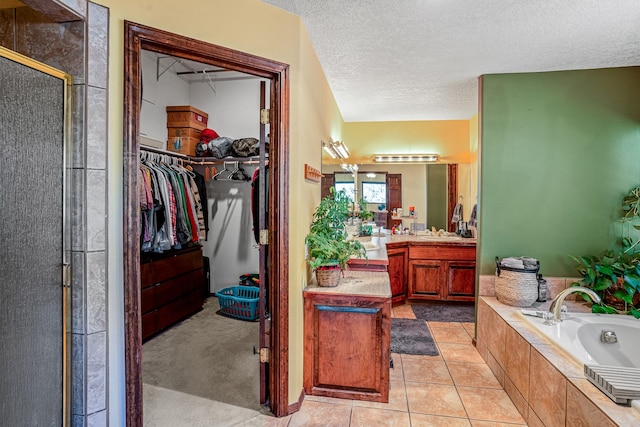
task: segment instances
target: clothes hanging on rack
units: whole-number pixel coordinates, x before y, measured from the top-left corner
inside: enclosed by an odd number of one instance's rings
[[[206,216],[203,211],[203,200],[196,182],[196,174],[180,164],[180,160],[174,157],[141,151],[141,160],[138,184],[138,191],[140,196],[141,240],[141,252],[161,252],[171,249],[181,249],[183,245],[197,242],[206,237]]]

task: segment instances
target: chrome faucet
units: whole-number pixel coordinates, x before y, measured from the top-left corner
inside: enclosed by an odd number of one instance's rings
[[[551,313],[553,317],[553,321],[558,322],[562,321],[562,306],[564,301],[567,296],[573,293],[580,292],[589,295],[594,302],[599,304],[601,302],[601,298],[592,290],[588,288],[580,286],[574,286],[566,289],[560,292],[554,299],[551,304],[549,308],[549,313]]]

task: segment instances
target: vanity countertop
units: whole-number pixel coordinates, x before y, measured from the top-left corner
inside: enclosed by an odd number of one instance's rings
[[[390,244],[408,244],[416,246],[428,246],[432,245],[462,247],[475,247],[477,242],[475,238],[463,238],[458,236],[452,237],[444,237],[421,235],[396,235],[386,234],[378,235],[374,233],[372,236],[361,237],[357,238],[363,243],[367,252],[367,259],[361,258],[352,258],[347,264],[355,268],[366,269],[369,265],[373,270],[380,266],[384,266],[388,265],[388,259],[386,246]]]
[[[334,287],[318,287],[315,277],[304,290],[305,293],[319,293],[340,295],[373,297],[386,298],[391,298],[391,292],[389,276],[387,272],[347,270],[343,272],[345,276],[341,278],[338,285]]]

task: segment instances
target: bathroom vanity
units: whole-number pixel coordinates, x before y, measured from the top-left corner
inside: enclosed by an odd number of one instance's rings
[[[393,304],[400,304],[407,300],[418,301],[475,301],[475,293],[476,239],[456,237],[438,237],[407,235],[383,235],[364,239],[365,244],[377,244],[378,250],[367,251],[368,259],[350,259],[349,264],[350,268],[364,269],[378,268],[383,263],[389,275]]]
[[[388,402],[389,394],[390,341],[391,315],[391,294],[389,278],[387,272],[347,270],[337,287],[318,287],[314,279],[303,291],[304,305],[304,388],[306,394],[356,400],[365,400],[377,402]]]

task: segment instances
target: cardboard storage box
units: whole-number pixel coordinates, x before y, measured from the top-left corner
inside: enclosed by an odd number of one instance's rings
[[[202,130],[191,127],[168,127],[168,141],[175,137],[188,138],[195,138],[199,140]]]
[[[192,106],[166,106],[167,116],[167,128],[176,128],[189,127],[201,130],[206,129],[208,122],[208,114]]]
[[[167,144],[167,149],[171,151],[190,156],[195,156],[195,148],[199,142],[199,138],[190,138],[186,137],[182,138],[177,138],[173,137],[168,139]]]

